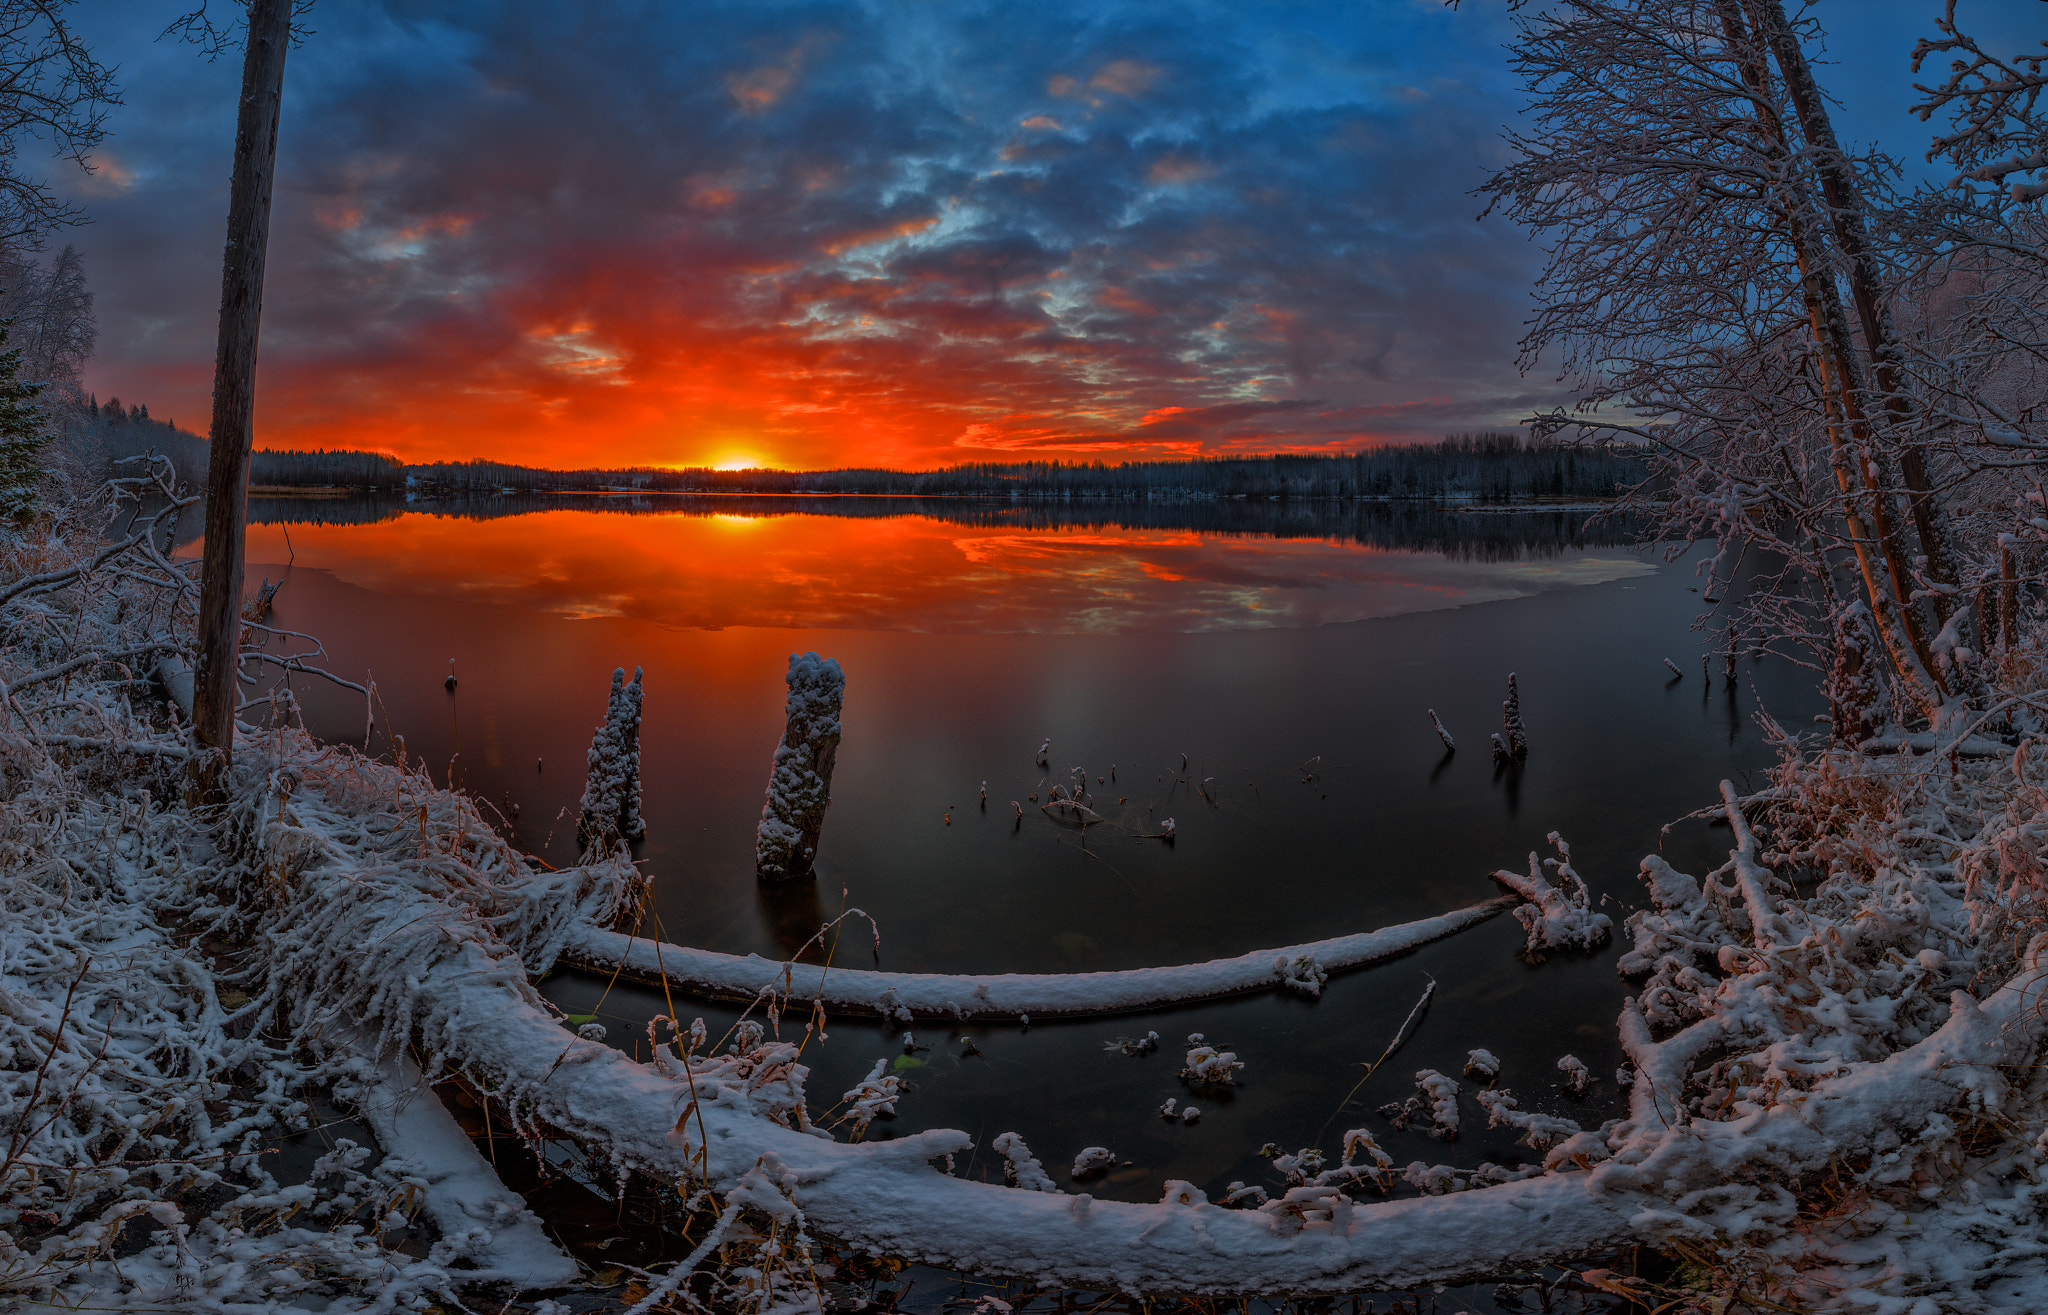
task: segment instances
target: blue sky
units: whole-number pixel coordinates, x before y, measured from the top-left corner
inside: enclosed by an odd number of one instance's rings
[[[1470,191],[1504,160],[1501,136],[1522,103],[1502,47],[1513,31],[1503,3],[1388,0],[1282,4],[1152,3],[350,3],[320,0],[288,65],[259,402],[259,443],[377,447],[417,458],[483,455],[545,464],[759,462],[799,466],[1337,448],[1507,424],[1554,397],[1551,382],[1512,365],[1537,263],[1526,235],[1480,210]],[[125,86],[98,176],[56,176],[96,217],[74,234],[98,291],[102,338],[90,385],[204,429],[238,64],[155,38],[182,4],[113,0],[75,11],[77,25]],[[1909,49],[1940,9],[1936,0],[1827,1],[1815,10],[1830,33],[1822,81],[1840,99],[1843,136],[1887,147],[1918,167],[1929,130],[1910,117]],[[1993,40],[2048,33],[2041,0],[1964,3],[1963,15]]]

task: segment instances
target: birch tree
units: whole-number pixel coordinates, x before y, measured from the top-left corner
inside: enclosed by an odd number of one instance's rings
[[[1630,436],[1654,446],[1677,495],[1667,510],[1671,528],[1720,543],[1706,594],[1717,598],[1747,547],[1772,547],[1790,564],[1754,604],[1765,615],[1757,630],[1806,643],[1816,664],[1830,661],[1855,612],[1868,615],[1905,714],[1933,722],[1966,689],[1937,652],[1957,591],[1947,516],[1917,434],[1926,427],[1903,377],[1885,299],[1889,271],[1872,233],[1870,197],[1888,195],[1890,162],[1841,149],[1801,46],[1808,32],[1773,0],[1682,0],[1676,5],[1579,0],[1521,18],[1516,63],[1534,95],[1534,130],[1511,138],[1520,156],[1481,190],[1550,245],[1535,318],[1522,346],[1524,369],[1553,358],[1578,398],[1575,407],[1537,419],[1543,432]]]

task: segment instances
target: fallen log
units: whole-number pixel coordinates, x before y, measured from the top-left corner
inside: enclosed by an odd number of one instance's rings
[[[778,961],[695,949],[587,926],[569,930],[562,954],[573,964],[667,984],[699,996],[752,999],[770,991],[799,1000],[818,1000],[830,1011],[877,1015],[904,1023],[914,1018],[1001,1019],[1111,1015],[1310,982],[1320,983],[1317,976],[1378,963],[1479,924],[1518,904],[1520,896],[1500,896],[1438,916],[1368,932],[1185,965],[1087,973],[962,975],[887,972]]]

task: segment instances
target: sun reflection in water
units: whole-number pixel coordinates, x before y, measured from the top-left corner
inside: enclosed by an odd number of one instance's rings
[[[1317,626],[1492,600],[1648,572],[1650,565],[1621,550],[1572,551],[1536,562],[1483,562],[1313,538],[1287,539],[1149,529],[976,527],[919,516],[621,514],[559,509],[481,520],[414,511],[369,525],[294,525],[289,549],[278,525],[251,526],[249,561],[281,562],[294,550],[298,564],[329,570],[345,581],[381,591],[515,604],[569,616],[628,616],[671,627],[720,629],[734,626],[968,632],[1107,633]]]

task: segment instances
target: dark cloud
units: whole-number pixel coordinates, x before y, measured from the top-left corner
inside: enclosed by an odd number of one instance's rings
[[[1511,368],[1536,251],[1502,221],[1475,222],[1469,191],[1500,158],[1499,125],[1513,113],[1500,14],[1412,0],[1245,7],[1225,4],[554,4],[466,2],[322,6],[291,61],[266,313],[259,423],[265,440],[549,462],[715,460],[731,452],[788,464],[935,463],[1011,451],[1145,454],[1340,445],[1509,423],[1550,396]],[[92,36],[122,65],[128,93],[103,174],[84,190],[100,221],[82,235],[105,319],[94,385],[195,420],[205,408],[236,68],[138,39],[172,16],[134,0],[94,10]]]

